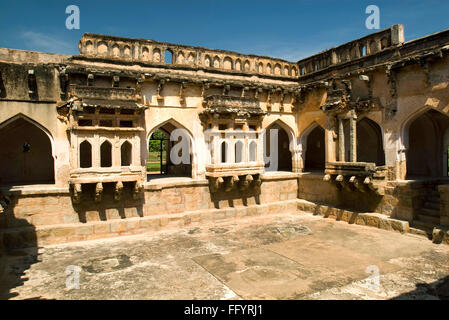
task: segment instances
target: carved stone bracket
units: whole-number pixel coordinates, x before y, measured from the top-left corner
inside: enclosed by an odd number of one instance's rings
[[[338,162],[335,163],[328,163],[326,166],[325,175],[323,181],[334,183],[339,190],[345,190],[351,192],[373,192],[378,195],[385,195],[385,189],[386,167],[377,167],[372,163],[360,163]]]
[[[247,174],[245,175],[232,175],[228,176],[216,177],[209,176],[209,187],[211,193],[216,193],[221,191],[228,192],[232,191],[233,189],[237,189],[241,192],[251,190],[251,189],[259,193],[262,181],[260,175],[261,174]]]
[[[114,200],[118,201],[121,200],[122,195],[123,191],[123,183],[120,181],[118,181],[115,186],[114,193]]]
[[[74,184],[73,187],[73,202],[77,204],[81,202],[82,187],[81,184]]]
[[[98,182],[96,185],[95,192],[95,202],[101,202],[103,190],[103,186],[102,183]]]

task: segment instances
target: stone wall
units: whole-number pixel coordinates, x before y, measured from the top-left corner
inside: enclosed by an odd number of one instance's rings
[[[11,201],[4,213],[0,215],[0,234],[6,233],[6,247],[18,247],[25,245],[83,240],[152,231],[155,226],[164,227],[170,222],[176,226],[188,224],[193,220],[202,221],[244,216],[256,214],[281,213],[295,210],[297,195],[297,178],[295,174],[264,177],[260,194],[244,194],[233,192],[219,196],[209,193],[208,180],[189,180],[173,182],[148,183],[140,198],[134,200],[131,186],[125,185],[121,201],[115,201],[113,195],[113,186],[105,185],[101,202],[94,201],[95,185],[89,186],[83,190],[82,200],[80,204],[73,204],[69,189],[13,189],[5,192]]]

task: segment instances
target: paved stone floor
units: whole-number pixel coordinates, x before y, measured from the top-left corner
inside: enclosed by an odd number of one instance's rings
[[[432,244],[429,240],[413,235],[407,235],[331,220],[305,213],[290,215],[265,216],[190,227],[184,230],[168,231],[150,234],[49,246],[42,248],[16,251],[3,258],[3,271],[0,280],[0,299],[392,299],[449,299],[449,246]],[[78,266],[80,270],[80,289],[66,289],[67,266]],[[376,286],[375,271],[380,272]]]

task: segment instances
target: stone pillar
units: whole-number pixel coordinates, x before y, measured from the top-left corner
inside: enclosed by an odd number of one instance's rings
[[[342,118],[338,118],[338,148],[339,160],[340,162],[344,162],[345,160],[345,142],[344,133],[343,120]]]
[[[357,162],[357,147],[356,142],[357,144],[356,125],[356,121],[357,117],[353,114],[349,119],[350,123],[350,157],[349,161],[352,162]]]

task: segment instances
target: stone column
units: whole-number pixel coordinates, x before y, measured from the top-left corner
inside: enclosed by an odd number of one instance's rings
[[[344,133],[343,120],[342,118],[338,118],[338,146],[339,160],[340,162],[344,162],[345,160],[345,142]]]
[[[350,123],[350,157],[349,161],[352,162],[357,162],[357,147],[356,142],[357,144],[356,125],[356,121],[357,117],[353,114],[349,119]]]

